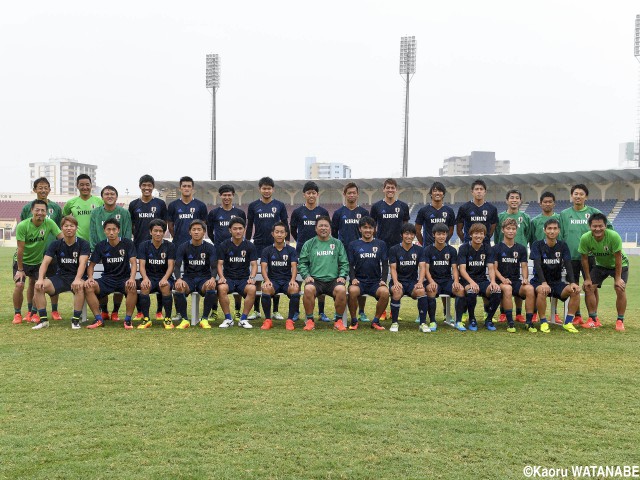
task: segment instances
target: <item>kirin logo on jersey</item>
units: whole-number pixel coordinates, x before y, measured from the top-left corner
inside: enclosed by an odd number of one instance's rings
[[[483,210],[482,212],[483,216],[487,216],[488,212],[487,210]]]
[[[556,258],[560,258],[561,252],[555,252],[555,254]]]
[[[373,247],[372,248],[373,253],[377,253],[378,249],[379,248],[375,246]]]
[[[484,261],[486,257],[486,256],[485,254],[481,254],[480,257],[481,260]]]
[[[284,261],[287,261],[289,257],[288,255],[283,255],[282,257]]]
[[[242,257],[246,257],[246,250],[242,250],[240,253]]]
[[[161,259],[165,259],[166,257],[166,253],[164,252],[163,251],[160,255]]]
[[[275,213],[277,212],[277,208],[276,207],[272,207],[272,213],[276,214]]]
[[[331,250],[334,250],[335,249],[335,245],[334,244],[330,244],[329,246]]]
[[[124,256],[125,255],[125,251],[124,249],[120,249],[119,252],[120,256]]]
[[[395,210],[396,213],[399,213],[400,209],[399,207],[396,207]]]
[[[190,213],[194,213],[195,212],[195,208],[193,207],[191,208],[190,209]]]

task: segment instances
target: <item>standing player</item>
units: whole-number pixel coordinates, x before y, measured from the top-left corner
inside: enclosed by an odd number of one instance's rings
[[[221,307],[226,319],[220,324],[218,328],[226,328],[235,325],[230,313],[229,295],[235,293],[245,297],[244,308],[238,326],[249,330],[253,326],[248,322],[247,317],[255,301],[256,292],[255,277],[257,273],[257,265],[258,255],[254,245],[249,241],[244,239],[246,222],[241,218],[235,217],[230,220],[229,229],[232,237],[224,241],[217,248],[218,261],[217,265],[218,277],[218,288]]]
[[[249,205],[247,213],[246,235],[246,239],[250,241],[253,237],[253,242],[259,255],[266,247],[272,244],[272,238],[271,233],[273,225],[280,220],[288,226],[288,214],[285,205],[280,201],[273,198],[275,183],[270,177],[263,177],[259,181],[260,198]],[[254,306],[255,312],[247,318],[250,320],[260,317],[259,304],[257,301]],[[274,318],[280,319],[280,314],[276,314],[278,310],[279,302],[279,297],[274,298]]]
[[[182,319],[176,329],[187,329],[190,325],[187,313],[187,301],[186,296],[193,292],[199,292],[204,298],[204,303],[202,315],[199,324],[201,328],[211,329],[208,319],[209,313],[216,299],[216,280],[217,256],[215,247],[210,243],[204,241],[206,230],[206,225],[204,221],[196,219],[191,222],[189,230],[191,240],[182,243],[177,249],[174,267],[174,274],[177,279],[175,283],[175,306]],[[181,274],[181,266],[185,267]]]
[[[358,186],[352,182],[348,182],[343,189],[344,200],[345,199],[344,205],[335,211],[332,217],[332,236],[341,240],[346,250],[351,242],[360,238],[359,222],[362,217],[369,215],[369,212],[358,204],[359,192]],[[358,301],[359,309],[359,321],[364,322],[369,322],[365,312],[366,297],[360,297]]]
[[[153,191],[155,187],[155,179],[150,175],[142,175],[139,180],[139,185],[141,192],[141,197],[132,201],[128,207],[132,225],[133,240],[137,250],[143,242],[151,240],[150,227],[150,222],[155,219],[159,219],[166,222],[168,215],[166,203],[161,199],[153,197]],[[157,299],[156,319],[160,320],[164,318],[162,314],[162,295],[158,292]],[[141,319],[144,317],[139,305],[137,319]]]
[[[63,216],[72,214],[78,221],[78,225],[77,236],[90,242],[90,221],[91,215],[94,209],[99,207],[104,204],[103,200],[99,197],[92,195],[92,184],[91,177],[86,174],[79,174],[76,180],[76,185],[80,195],[67,201],[63,208],[62,213]]]
[[[305,204],[297,208],[292,212],[290,224],[291,235],[296,242],[296,252],[299,255],[304,243],[309,239],[315,237],[315,231],[316,219],[321,216],[329,216],[328,211],[324,208],[317,205],[319,190],[318,185],[312,181],[304,183],[303,189],[303,193],[305,200]],[[319,320],[329,322],[329,318],[324,314],[324,296],[318,297]],[[274,315],[274,319],[280,319],[281,315],[277,311]]]
[[[590,320],[582,327],[587,328],[595,328],[602,325],[597,318],[598,298],[595,294],[596,290],[601,287],[603,281],[610,276],[614,279],[614,288],[616,295],[616,307],[617,311],[616,330],[624,331],[624,319],[627,303],[626,292],[629,264],[628,259],[622,250],[622,241],[620,235],[612,229],[607,229],[607,219],[605,215],[600,213],[594,213],[589,219],[590,232],[585,233],[581,238],[578,250],[581,255],[581,259],[585,276],[583,287],[584,287]],[[595,266],[591,269],[587,269],[590,256],[595,258]]]
[[[150,303],[149,293],[155,292],[161,296],[160,305],[165,309],[164,322],[165,329],[172,329],[174,326],[171,320],[172,304],[171,291],[174,285],[173,273],[175,264],[176,252],[175,244],[163,238],[168,228],[163,219],[154,219],[149,222],[150,239],[142,242],[137,248],[137,256],[141,278],[140,286],[139,305],[144,318],[138,329],[149,328],[153,325],[149,315]]]
[[[572,323],[580,300],[579,294],[580,289],[574,280],[570,249],[565,242],[557,240],[560,230],[558,220],[551,218],[544,224],[545,239],[534,242],[530,254],[534,264],[534,275],[530,284],[536,289],[538,314],[540,318],[540,332],[549,333],[550,329],[546,317],[546,303],[547,297],[553,297],[563,301],[569,298],[568,312],[563,325],[564,329],[571,333],[579,333]],[[562,271],[564,265],[568,283],[562,282]]]
[[[98,298],[105,297],[116,292],[126,295],[126,316],[124,322],[124,329],[133,329],[131,318],[137,299],[136,282],[137,264],[135,246],[130,238],[120,237],[120,222],[115,218],[109,218],[104,222],[103,227],[106,239],[98,242],[93,250],[87,273],[88,278],[85,283],[85,295],[87,303],[95,317],[95,322],[86,327],[90,329],[95,329],[103,326],[103,318],[100,312]],[[100,278],[94,280],[94,268],[97,263],[103,263],[104,271]]]
[[[389,290],[387,285],[388,271],[388,261],[386,247],[383,241],[374,238],[376,226],[375,220],[368,216],[361,218],[359,223],[361,238],[350,243],[347,251],[350,267],[349,275],[351,280],[348,290],[349,294],[348,301],[351,318],[350,330],[358,329],[358,321],[356,314],[359,297],[366,294],[375,297],[377,302],[374,318],[370,327],[377,330],[385,330],[380,324],[380,317],[385,310],[389,302]]]
[[[402,242],[391,247],[389,251],[389,262],[391,277],[391,315],[392,321],[389,332],[399,332],[399,314],[402,296],[408,296],[417,300],[419,315],[421,322],[419,329],[424,333],[432,332],[426,323],[426,317],[428,306],[428,298],[424,287],[425,271],[424,249],[420,246],[413,243],[416,233],[415,224],[405,223],[400,227]]]
[[[526,246],[515,241],[518,230],[518,222],[513,218],[505,218],[501,223],[501,231],[502,241],[496,244],[493,249],[495,275],[502,292],[502,305],[507,323],[507,332],[516,333],[513,315],[513,296],[525,301],[526,313],[525,323],[528,330],[533,334],[537,331],[532,325],[535,302],[535,292],[528,279],[528,255]]]
[[[72,324],[72,329],[79,329],[84,301],[84,282],[83,278],[90,252],[90,246],[88,242],[76,236],[77,226],[77,220],[71,214],[62,219],[62,228],[63,238],[49,244],[40,267],[34,298],[35,303],[38,309],[40,321],[33,329],[49,327],[46,308],[45,293],[51,296],[72,290],[74,295]],[[47,271],[52,263],[58,265],[55,275],[46,278]]]
[[[31,217],[20,222],[16,228],[17,251],[14,256],[13,267],[13,279],[15,283],[13,294],[14,313],[13,324],[20,324],[23,320],[21,309],[23,301],[23,294],[26,277],[35,285],[39,275],[39,270],[47,247],[52,238],[61,238],[62,234],[60,229],[54,221],[46,217],[47,203],[43,200],[32,200]],[[50,265],[48,276],[55,274],[55,265]],[[31,316],[30,322],[39,321],[37,314]]]
[[[567,245],[571,254],[572,265],[576,283],[579,284],[581,272],[584,280],[586,273],[582,266],[581,255],[578,249],[580,240],[583,235],[590,231],[588,224],[588,220],[590,216],[596,213],[603,213],[596,208],[586,205],[589,193],[588,188],[583,184],[578,184],[571,187],[571,201],[574,205],[564,210],[560,213],[560,239],[564,241]],[[578,305],[574,321],[575,325],[582,325],[584,322],[581,315],[579,303]],[[595,265],[595,261],[593,257],[589,257],[587,266],[591,269]],[[598,300],[598,292],[596,289],[594,293],[597,302]],[[606,225],[610,228],[610,223]]]
[[[300,287],[297,281],[297,271],[298,256],[296,251],[292,246],[284,244],[287,236],[287,226],[282,222],[276,222],[272,229],[272,235],[274,239],[274,244],[264,249],[261,255],[261,271],[263,278],[261,300],[266,319],[260,329],[267,330],[272,328],[271,311],[271,298],[278,294],[286,294],[289,298],[289,311],[285,326],[286,330],[294,330],[294,315],[299,312],[300,294]]]
[[[219,187],[218,191],[221,201],[221,205],[213,209],[208,213],[207,220],[207,230],[209,238],[213,243],[217,247],[225,240],[231,237],[229,226],[230,218],[239,217],[246,221],[246,215],[244,211],[233,205],[233,201],[235,194],[235,188],[229,184],[224,184]],[[235,319],[239,321],[241,313],[241,297],[235,297]],[[217,321],[217,302],[212,308],[212,319]]]
[[[60,206],[55,202],[48,199],[51,190],[49,180],[45,177],[40,177],[34,181],[33,191],[36,195],[36,198],[45,201],[47,205],[47,217],[53,220],[59,227],[61,226],[62,210]],[[30,280],[27,292],[27,321],[31,321],[31,315],[37,313],[33,303],[34,293],[34,283]],[[55,320],[62,320],[58,310],[58,295],[51,296],[52,310],[52,318]],[[32,205],[30,201],[22,209],[20,216],[21,221],[32,217],[31,209]]]
[[[458,252],[458,262],[460,274],[466,294],[467,309],[470,321],[469,330],[474,331],[479,330],[475,316],[475,310],[478,294],[488,300],[488,306],[486,310],[485,327],[488,331],[495,331],[496,327],[493,323],[493,317],[500,304],[502,296],[500,287],[496,282],[493,253],[491,247],[486,239],[487,231],[484,224],[479,222],[471,225],[467,233],[470,237],[471,241],[462,245]]]
[[[349,263],[346,251],[341,241],[331,237],[331,221],[327,215],[316,219],[316,230],[317,236],[307,241],[301,251],[298,264],[300,273],[305,282],[303,302],[306,316],[306,322],[303,330],[309,331],[315,328],[313,317],[313,309],[316,297],[325,294],[331,295],[334,299],[335,313],[334,328],[340,331],[347,331],[342,321],[346,303],[346,278],[349,272]]]
[[[426,291],[428,298],[428,313],[430,320],[428,327],[430,331],[436,331],[437,325],[435,318],[436,306],[436,297],[442,294],[447,295],[451,298],[456,297],[456,317],[455,328],[461,331],[466,330],[461,321],[466,305],[465,292],[459,280],[457,250],[446,243],[451,231],[443,222],[433,225],[432,233],[434,240],[434,244],[426,247],[424,254],[425,260],[425,273],[427,284]],[[424,324],[425,318],[421,317],[419,322]]]
[[[461,240],[467,243],[471,241],[471,234],[470,229],[473,224],[480,223],[485,226],[486,233],[484,243],[490,246],[490,240],[495,230],[498,220],[498,215],[497,208],[493,205],[485,201],[487,189],[486,184],[483,180],[477,179],[472,183],[471,188],[473,199],[462,205],[458,211],[456,220],[457,226],[457,233]]]
[[[190,233],[190,226],[194,220],[200,220],[205,222],[207,218],[207,205],[194,197],[194,182],[192,178],[187,176],[182,176],[179,181],[179,186],[181,194],[181,198],[175,200],[168,205],[168,226],[169,230],[177,249],[181,244],[191,240]]]

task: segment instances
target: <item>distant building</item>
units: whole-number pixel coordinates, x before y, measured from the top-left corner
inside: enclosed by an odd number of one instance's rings
[[[339,163],[323,163],[317,162],[317,157],[305,157],[305,179],[346,179],[351,178],[351,170],[349,166]]]
[[[634,142],[619,143],[618,166],[620,168],[634,168],[639,166],[637,160],[635,160],[635,146]]]
[[[74,160],[65,158],[52,158],[47,162],[35,162],[29,164],[31,184],[29,189],[33,188],[32,182],[39,177],[45,177],[50,181],[52,194],[71,195],[76,195],[76,177],[81,174],[86,174],[90,176],[95,191],[97,189],[96,180],[96,175],[97,165],[86,164],[78,162]]]
[[[443,167],[439,169],[440,176],[470,175],[485,174],[510,174],[510,160],[496,160],[494,152],[472,151],[470,155],[450,157],[443,161]]]

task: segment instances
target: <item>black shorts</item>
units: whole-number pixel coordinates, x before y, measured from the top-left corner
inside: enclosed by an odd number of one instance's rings
[[[368,295],[372,297],[378,298],[377,291],[380,286],[380,281],[370,282],[359,281],[359,284],[354,286],[359,288],[360,292],[360,295]]]
[[[345,283],[338,283],[337,279],[328,282],[317,280],[313,280],[315,281],[309,285],[314,285],[316,290],[316,297],[322,295],[329,295],[334,297],[334,290],[338,285],[345,286]]]
[[[581,260],[572,260],[571,263],[574,276],[576,283],[579,283],[580,276],[581,274],[584,280],[584,272],[583,272]],[[589,271],[591,272],[595,265],[595,257],[590,256],[588,257]]]
[[[417,282],[407,282],[399,281],[399,282],[402,286],[403,292],[403,296],[406,296],[411,297],[413,293],[415,286]],[[391,288],[393,285],[393,280],[391,283]]]
[[[150,293],[161,293],[160,289],[159,284],[160,279],[149,278],[151,284],[150,289]],[[173,290],[175,283],[174,277],[170,277],[168,280],[170,290]],[[142,279],[136,279],[136,286],[138,290],[141,290]]]
[[[39,275],[39,271],[41,264],[35,265],[31,265],[23,264],[23,267],[26,278],[27,277],[37,280]],[[56,260],[52,260],[48,268],[45,276],[48,278],[56,274],[57,267]],[[15,278],[18,268],[17,261],[13,261],[13,275]]]
[[[182,279],[188,286],[191,293],[197,292],[198,293],[202,293],[202,289],[205,283],[210,280],[211,277],[183,277]]]
[[[562,295],[563,290],[570,284],[562,281],[556,282],[547,282],[551,289],[551,293],[547,296],[563,300],[569,297],[568,296],[563,298]],[[532,281],[531,285],[536,289],[541,283]]]
[[[274,290],[274,295],[281,294],[290,295],[288,294],[289,284],[289,280],[271,280],[272,285]]]
[[[590,269],[590,274],[592,283],[600,288],[604,280],[609,277],[615,278],[615,268],[611,269],[600,266],[596,266]],[[622,267],[621,278],[626,284],[628,280],[628,267]]]
[[[125,295],[127,294],[126,289],[126,283],[129,278],[120,279],[116,279],[103,276],[95,280],[98,284],[100,291],[99,296],[103,297],[113,293],[121,293]]]
[[[440,296],[441,295],[447,295],[450,297],[454,297],[453,288],[453,279],[449,279],[451,280],[447,280],[440,282],[436,282],[438,286],[437,291],[436,297]]]
[[[54,292],[53,295],[57,295],[62,293],[71,291],[71,285],[75,279],[75,277],[67,277],[55,275],[48,278],[51,281],[54,288]]]
[[[232,280],[227,278],[226,283],[228,287],[228,294],[237,293],[244,297],[245,295],[245,289],[248,284],[246,280]]]

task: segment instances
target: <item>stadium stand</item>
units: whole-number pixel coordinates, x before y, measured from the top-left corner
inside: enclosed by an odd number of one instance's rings
[[[627,200],[624,204],[613,222],[614,229],[621,235],[623,241],[638,242],[637,233],[639,230],[640,208],[640,201]]]

